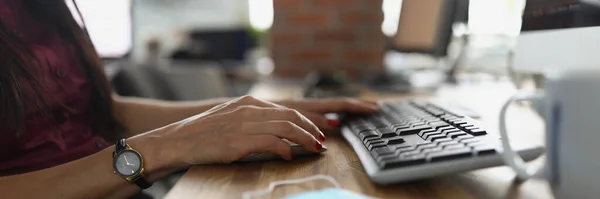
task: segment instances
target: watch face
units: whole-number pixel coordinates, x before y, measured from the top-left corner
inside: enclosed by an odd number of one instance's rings
[[[132,151],[127,150],[118,154],[115,161],[114,165],[115,169],[116,172],[123,176],[130,176],[135,174],[138,173],[141,168],[141,157],[136,153]]]

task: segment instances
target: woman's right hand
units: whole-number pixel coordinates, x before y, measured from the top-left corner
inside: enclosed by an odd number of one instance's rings
[[[291,160],[293,155],[290,145],[281,139],[283,138],[300,145],[308,151],[317,152],[322,148],[320,140],[324,140],[324,135],[312,122],[295,110],[249,96],[245,96],[219,105],[207,111],[148,133],[140,135],[140,138],[147,137],[159,142],[160,148],[155,152],[159,153],[157,160],[151,161],[156,164],[168,164],[159,167],[182,168],[198,164],[221,163],[229,163],[255,153],[264,152],[270,152],[278,155],[287,160]]]

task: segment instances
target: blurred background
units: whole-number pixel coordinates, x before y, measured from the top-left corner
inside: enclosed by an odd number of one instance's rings
[[[440,67],[440,63],[457,57],[460,52],[463,58],[459,63],[461,71],[482,72],[493,75],[506,73],[507,58],[516,37],[519,33],[524,0],[471,0],[468,6],[468,23],[452,24],[453,32],[445,59],[421,53],[405,53],[393,49],[393,38],[397,34],[403,0],[191,0],[77,0],[92,40],[106,64],[106,70],[116,91],[122,95],[147,97],[170,100],[192,100],[219,97],[237,96],[246,94],[255,82],[264,79],[280,78],[304,80],[310,72],[327,73],[343,73],[346,78],[356,80],[383,70],[404,72],[419,69]],[[468,45],[462,45],[465,34],[469,35]],[[81,23],[79,16],[74,17]]]

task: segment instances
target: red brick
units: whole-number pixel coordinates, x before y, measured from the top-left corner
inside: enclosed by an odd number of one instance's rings
[[[378,61],[383,59],[383,52],[380,50],[372,49],[374,50],[356,50],[346,51],[342,53],[342,59],[347,61],[366,62],[378,62]]]
[[[356,38],[352,31],[348,30],[325,30],[323,31],[317,31],[314,36],[315,41],[352,41]]]
[[[304,41],[305,36],[302,35],[298,33],[271,33],[271,40],[275,45],[284,44],[296,44],[300,43]]]
[[[372,11],[374,12],[358,11],[347,11],[342,13],[341,14],[340,18],[342,23],[349,23],[353,24],[360,23],[376,23],[380,26],[383,17],[381,12]]]
[[[331,58],[332,57],[332,53],[327,50],[319,49],[313,49],[309,50],[298,50],[290,52],[290,57],[292,61],[313,61],[326,60]]]
[[[302,12],[300,13],[290,14],[287,20],[288,23],[290,23],[289,25],[311,26],[315,26],[319,25],[322,26],[326,24],[329,18],[328,14],[327,13],[317,12]]]
[[[280,7],[296,7],[301,6],[304,2],[305,4],[305,0],[273,0],[273,5],[275,9],[279,8]]]
[[[313,4],[318,7],[329,6],[335,7],[338,8],[345,6],[346,7],[354,7],[356,4],[358,0],[312,0]]]

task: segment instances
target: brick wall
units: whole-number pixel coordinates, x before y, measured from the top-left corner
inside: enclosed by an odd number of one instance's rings
[[[359,74],[378,72],[382,69],[385,40],[381,28],[383,17],[381,6],[381,0],[274,0],[274,20],[269,35],[270,50],[275,66],[274,74],[278,76],[291,77],[303,77],[311,71],[332,72],[345,71],[350,77],[360,77]]]

